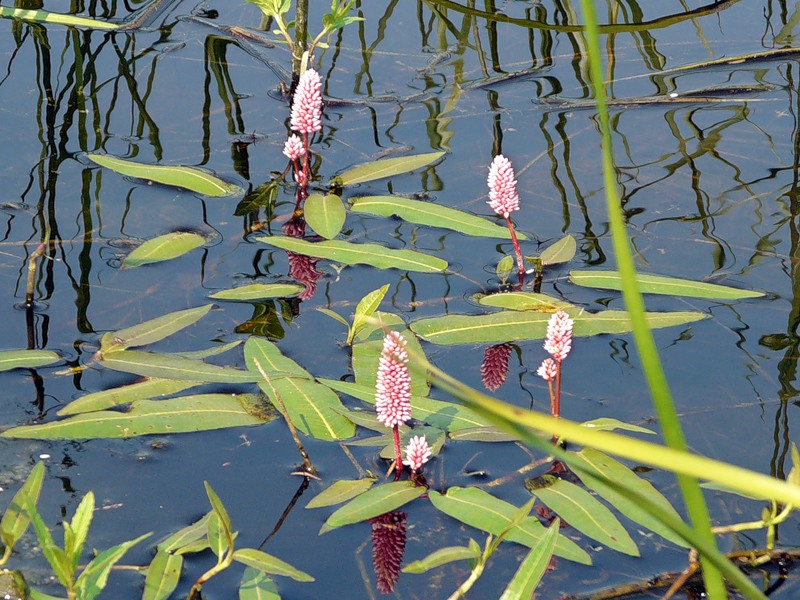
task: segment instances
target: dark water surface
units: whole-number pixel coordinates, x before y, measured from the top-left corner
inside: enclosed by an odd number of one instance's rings
[[[254,5],[231,2],[169,3],[140,31],[110,33],[1,20],[0,167],[4,189],[0,208],[3,348],[56,349],[69,364],[88,364],[103,333],[208,302],[208,294],[245,282],[287,281],[287,254],[251,239],[252,224],[266,220],[262,233],[277,232],[292,213],[292,189],[281,189],[270,222],[263,211],[235,217],[239,198],[210,198],[126,178],[90,164],[80,153],[103,152],[148,163],[200,165],[244,187],[257,186],[282,169],[289,110],[277,87],[291,66],[289,52],[237,39],[221,26],[259,27],[261,15]],[[649,310],[700,310],[711,318],[655,333],[691,449],[778,477],[788,473],[797,397],[800,297],[798,54],[785,53],[729,64],[690,66],[794,46],[796,7],[778,1],[640,3],[630,0],[598,4],[609,62],[615,152],[631,241],[642,271],[761,290],[769,296],[755,301],[722,302],[648,296]],[[579,241],[574,261],[547,273],[542,291],[592,310],[623,307],[618,293],[574,286],[566,280],[569,269],[613,268],[595,129],[578,7],[562,2],[461,2],[357,1],[363,22],[347,26],[318,57],[326,98],[336,101],[326,108],[317,172],[324,181],[355,164],[393,153],[448,151],[436,167],[348,189],[344,195],[412,194],[488,217],[485,177],[492,155],[502,151],[517,168],[522,203],[514,221],[532,239],[523,246],[531,254],[567,233]],[[88,543],[101,549],[150,530],[159,539],[208,511],[202,481],[207,479],[225,501],[244,546],[258,546],[276,523],[303,480],[290,474],[300,462],[284,422],[278,420],[261,427],[118,441],[0,441],[3,487],[13,491],[39,455],[50,455],[40,510],[51,529],[92,489],[100,505]],[[362,295],[386,283],[391,286],[381,309],[412,319],[479,311],[470,296],[498,287],[493,268],[511,244],[374,217],[347,214],[347,239],[422,250],[448,259],[451,271],[435,275],[318,263],[323,275],[312,298],[301,302],[277,344],[316,376],[338,379],[351,375],[343,328],[314,309],[327,306],[348,317]],[[317,577],[310,585],[279,579],[283,598],[375,598],[367,524],[316,534],[331,510],[304,510],[307,500],[334,480],[359,476],[337,444],[305,441],[324,482],[313,482],[264,549]],[[577,339],[565,374],[563,415],[579,421],[605,416],[644,425],[654,415],[629,335]],[[0,374],[5,393],[0,412],[3,428],[55,417],[55,410],[84,393],[135,381],[135,377],[94,367],[75,377],[55,374],[63,365],[39,369],[43,394],[27,369]],[[561,561],[542,583],[542,599],[584,591],[685,567],[685,552],[647,536],[626,521],[644,556],[638,560],[606,550],[591,551],[594,568]],[[513,444],[449,443],[427,469],[433,489],[481,483],[524,465],[529,457]],[[243,338],[233,330],[254,314],[249,304],[224,303],[187,331],[157,344],[157,351],[192,350]],[[409,506],[408,562],[441,546],[484,537],[418,501]],[[170,262],[125,271],[118,267],[132,243],[184,228],[211,236],[205,247]],[[544,355],[539,342],[517,344],[507,382],[495,395],[518,406],[547,410],[547,389],[534,373]],[[401,576],[396,595],[401,598],[446,598],[468,574],[461,562],[421,576]],[[481,348],[424,346],[432,362],[480,389]],[[470,597],[497,597],[525,552],[509,543],[492,563]],[[38,307],[30,328],[24,310],[26,260],[48,230],[53,242],[36,283]],[[739,497],[708,493],[715,523],[756,520],[762,507]],[[123,5],[76,7],[60,1],[44,9],[114,19],[129,17]],[[241,570],[235,567],[206,586],[207,599],[235,598]],[[140,575],[113,573],[106,597],[139,598]],[[205,554],[190,558],[176,596],[181,598],[212,560]],[[520,479],[493,492],[519,506],[529,497]],[[373,448],[352,449],[364,469],[386,470]],[[764,546],[761,534],[720,541],[722,549]],[[148,540],[125,556],[128,564],[149,563],[154,543]],[[654,472],[647,476],[672,500],[678,496],[672,476]],[[800,545],[796,519],[780,528],[780,544]],[[668,102],[669,94],[711,89],[698,102]],[[315,31],[327,2],[312,0],[311,30]],[[239,348],[216,362],[244,366]],[[27,563],[48,572],[39,556]]]

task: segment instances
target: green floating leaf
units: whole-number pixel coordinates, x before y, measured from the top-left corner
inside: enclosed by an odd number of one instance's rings
[[[17,491],[0,520],[0,533],[5,553],[4,559],[8,557],[13,548],[25,532],[31,521],[25,506],[31,505],[35,506],[38,502],[44,476],[44,466],[42,462],[37,462],[22,487]]]
[[[510,239],[510,233],[507,227],[498,225],[488,220],[469,213],[433,203],[392,196],[370,196],[356,198],[351,201],[350,211],[387,217],[396,216],[411,223],[448,229],[472,236],[488,237]],[[523,240],[527,239],[526,235],[517,232],[517,237]]]
[[[254,568],[258,569],[263,572],[273,575],[285,576],[301,582],[311,582],[315,579],[306,573],[279,559],[262,551],[250,548],[245,548],[234,551],[233,560]]]
[[[539,544],[531,550],[521,564],[512,580],[501,596],[499,600],[528,600],[533,597],[534,592],[547,568],[554,552],[561,521],[556,518]]]
[[[571,526],[604,545],[620,552],[634,556],[640,556],[637,546],[623,526],[610,510],[584,489],[568,481],[559,479],[553,475],[526,481],[526,487],[548,507]],[[547,483],[542,486],[541,479],[547,479]]]
[[[18,368],[34,368],[58,362],[62,358],[53,351],[39,350],[7,350],[5,351],[0,351],[0,372]]]
[[[135,401],[128,412],[110,411],[101,411],[77,415],[63,420],[36,425],[14,427],[5,431],[0,436],[9,438],[60,439],[126,438],[143,435],[190,432],[262,424],[269,420],[264,411],[258,408],[257,398],[251,395],[205,394],[158,401],[145,400]]]
[[[183,555],[173,554],[159,549],[147,569],[142,600],[168,600],[178,585],[183,564]]]
[[[731,287],[670,277],[638,273],[636,277],[641,292],[646,293],[701,298],[734,300],[761,297],[765,295],[760,292],[737,289]],[[617,290],[621,290],[621,280],[618,271],[591,271],[570,271],[570,281],[581,286]]]
[[[99,362],[102,365],[113,370],[136,374],[146,377],[173,379],[184,381],[214,383],[250,383],[255,382],[260,378],[250,372],[229,367],[224,367],[178,356],[156,353],[131,350],[123,350],[103,354]]]
[[[477,488],[450,487],[444,495],[431,490],[429,496],[432,503],[438,510],[468,525],[498,536],[510,526],[518,508]],[[528,517],[508,532],[504,539],[534,548],[539,544],[546,534],[546,529],[535,517]],[[558,534],[555,550],[555,555],[583,564],[591,564],[591,559],[587,553],[565,536]]]
[[[568,262],[575,256],[577,249],[576,239],[572,235],[567,235],[547,248],[540,254],[539,258],[543,266],[547,266],[557,264]]]
[[[183,166],[148,165],[107,155],[91,154],[85,156],[102,167],[110,169],[125,176],[143,179],[166,185],[181,187],[200,194],[213,197],[220,197],[244,192],[240,187],[226,182],[198,168]]]
[[[480,556],[480,552],[473,548],[457,546],[440,548],[421,560],[414,561],[402,569],[402,572],[416,574],[424,573],[434,568],[460,560],[472,560],[476,559]]]
[[[306,506],[307,509],[336,505],[351,499],[365,492],[372,487],[377,480],[376,478],[365,478],[356,480],[339,480],[335,482],[312,499]]]
[[[450,315],[419,320],[411,323],[410,329],[419,336],[432,343],[444,345],[467,344],[493,344],[514,341],[544,339],[550,314],[527,312],[505,311],[484,315]],[[610,310],[597,313],[568,311],[575,323],[573,331],[574,336],[586,336],[602,334],[619,334],[631,332],[631,324],[627,312]],[[654,312],[646,313],[647,324],[653,329],[685,324],[708,318],[704,313],[684,311],[662,313]]]
[[[120,28],[120,24],[112,23],[89,18],[50,12],[42,10],[29,10],[18,8],[4,7],[0,7],[0,17],[21,19],[27,21],[40,22],[44,22],[69,26],[108,30]]]
[[[201,384],[200,382],[160,379],[147,379],[141,382],[88,394],[79,398],[68,404],[56,413],[60,416],[66,416],[106,409],[144,399],[150,399],[174,394]]]
[[[601,431],[623,430],[648,434],[656,434],[652,430],[639,426],[627,423],[611,418],[600,418],[584,422],[581,424],[586,427]]]
[[[429,153],[385,159],[361,165],[344,172],[336,178],[344,186],[353,185],[409,172],[430,164],[444,156],[445,152],[433,152]]]
[[[199,234],[188,232],[173,232],[146,241],[122,260],[122,268],[133,268],[147,264],[165,261],[179,257],[203,245],[207,240]]]
[[[151,535],[147,533],[135,539],[114,546],[98,554],[83,570],[76,583],[77,597],[83,600],[94,600],[106,586],[108,576],[112,568],[124,555],[130,548]]]
[[[239,600],[281,600],[276,583],[265,573],[257,569],[251,567],[247,567],[243,574],[239,588]]]
[[[210,295],[209,297],[218,300],[245,302],[249,302],[282,297],[292,297],[302,292],[306,287],[296,284],[261,284],[257,283],[237,287],[221,291]]]
[[[375,487],[360,495],[333,513],[327,520],[320,533],[324,533],[332,529],[346,525],[368,520],[394,510],[421,496],[427,491],[424,487],[418,486],[409,481],[398,481]]]
[[[147,345],[161,340],[193,324],[209,312],[213,305],[208,304],[200,307],[173,312],[118,331],[105,333],[101,340],[101,353],[107,353],[128,348]]]
[[[346,218],[346,212],[340,197],[334,194],[311,194],[304,202],[304,216],[309,226],[317,233],[327,239],[332,239],[340,233]]]
[[[433,273],[446,271],[448,263],[442,259],[416,251],[403,249],[397,250],[391,249],[375,244],[355,244],[339,240],[316,242],[282,236],[258,237],[257,240],[285,250],[313,257],[331,260],[345,264],[364,264],[383,269],[394,268],[407,271]]]
[[[245,345],[245,358],[249,371],[257,376],[260,388],[267,394],[274,406],[302,432],[317,439],[326,440],[336,440],[347,439],[355,434],[355,425],[339,412],[344,408],[338,397],[330,388],[314,381],[306,371],[292,360],[282,355],[277,347],[269,341],[258,338],[250,338]],[[257,362],[271,380],[265,382],[255,362]],[[276,371],[281,372],[283,376],[270,376]],[[287,372],[298,376],[285,377]]]
[[[680,521],[680,517],[668,500],[647,481],[640,477],[625,465],[603,453],[590,448],[585,448],[579,452],[570,453],[576,460],[569,462],[586,486],[593,490],[616,508],[620,513],[681,547],[686,547],[685,541],[664,524],[642,508],[636,500],[629,499],[626,495],[619,491],[619,487],[635,491],[637,495],[645,498]],[[611,486],[605,482],[609,480],[619,485]]]
[[[571,309],[581,310],[574,305],[556,298],[539,293],[525,292],[508,292],[481,296],[476,299],[480,305],[520,311],[530,311],[546,313],[553,313],[560,309],[567,310]]]
[[[471,410],[459,404],[436,400],[412,394],[411,401],[413,418],[449,432],[458,432],[475,429],[482,429],[489,426],[490,422]],[[320,378],[319,382],[335,390],[373,405],[375,401],[375,390],[374,386]],[[515,438],[504,433],[506,440]]]

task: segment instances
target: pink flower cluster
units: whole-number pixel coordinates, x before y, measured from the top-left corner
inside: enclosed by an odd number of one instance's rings
[[[546,338],[544,345],[544,349],[551,355],[556,363],[561,363],[567,356],[571,350],[572,332],[574,322],[565,311],[559,310],[553,314],[548,323]]]
[[[499,215],[508,219],[511,212],[519,210],[519,196],[516,190],[517,183],[514,171],[509,160],[500,154],[494,157],[487,180],[489,188],[490,207]]]
[[[557,376],[558,370],[558,366],[556,362],[551,358],[546,358],[538,369],[537,374],[541,377],[547,382],[551,382],[555,380]]]
[[[409,442],[406,449],[406,459],[402,461],[405,465],[409,466],[410,470],[414,472],[420,469],[429,459],[431,455],[431,450],[426,440],[425,436],[413,436]]]
[[[291,113],[291,130],[307,135],[321,130],[322,126],[321,119],[322,110],[321,79],[317,71],[313,69],[308,69],[301,75],[293,97],[293,101]]]
[[[296,161],[303,156],[306,152],[303,141],[297,134],[293,134],[286,140],[283,151],[283,154],[293,161]]]
[[[411,381],[407,364],[408,356],[404,346],[405,341],[401,334],[395,331],[391,331],[385,337],[377,374],[375,399],[376,403],[377,418],[387,427],[394,428],[408,421],[411,417]]]

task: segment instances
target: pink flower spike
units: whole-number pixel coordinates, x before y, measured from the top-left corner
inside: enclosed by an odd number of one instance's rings
[[[546,358],[538,369],[537,374],[541,377],[547,382],[551,382],[555,380],[557,375],[558,367],[555,361],[551,358]]]
[[[404,347],[405,341],[400,333],[392,331],[385,336],[378,368],[375,399],[377,419],[390,428],[395,428],[409,420],[411,416],[411,383],[409,371],[407,366],[408,356]]]
[[[408,466],[412,472],[418,471],[429,459],[431,455],[431,451],[424,436],[413,436],[406,449],[406,458],[402,463]]]
[[[511,212],[519,210],[519,197],[516,190],[517,183],[513,169],[509,160],[502,155],[496,155],[491,165],[487,181],[489,188],[490,207],[499,215],[508,219]]]
[[[557,363],[561,363],[567,356],[571,350],[572,332],[574,321],[569,317],[565,311],[560,310],[553,314],[548,323],[546,338],[544,345],[544,349],[549,353]]]
[[[308,69],[300,78],[294,94],[291,113],[291,130],[307,135],[321,130],[322,126],[321,121],[322,109],[321,80],[319,74],[313,69]]]
[[[293,134],[286,140],[283,151],[283,154],[293,161],[296,161],[306,153],[303,141],[299,136]]]

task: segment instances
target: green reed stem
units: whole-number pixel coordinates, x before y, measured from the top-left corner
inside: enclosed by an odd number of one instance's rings
[[[645,377],[660,421],[665,441],[669,447],[685,451],[687,447],[654,340],[645,318],[644,303],[636,281],[636,271],[628,240],[616,182],[609,121],[596,15],[592,0],[580,0],[586,23],[586,34],[591,78],[596,101],[601,139],[604,184],[614,249],[621,278],[623,296],[633,329],[633,334]],[[717,546],[711,529],[709,511],[696,478],[678,474],[677,479],[693,526],[698,536],[711,545]],[[707,592],[712,599],[728,597],[721,573],[708,559],[701,555],[702,572]]]

